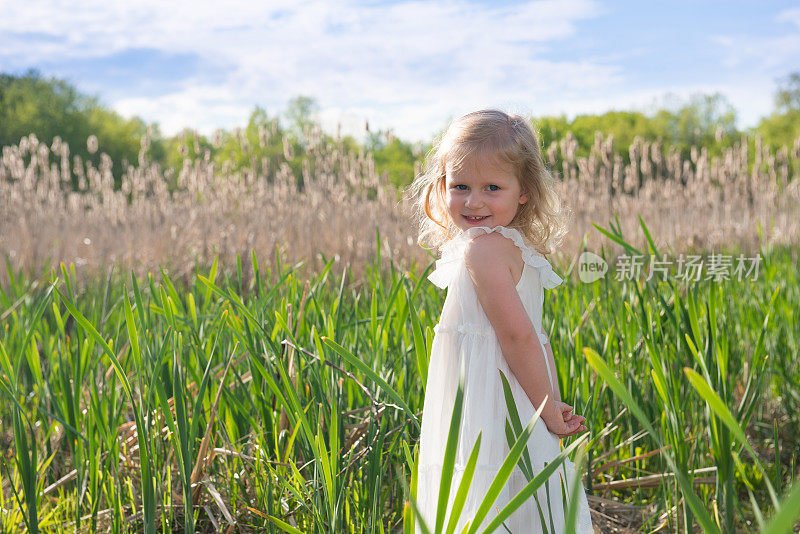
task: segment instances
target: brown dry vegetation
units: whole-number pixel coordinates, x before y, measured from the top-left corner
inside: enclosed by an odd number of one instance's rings
[[[103,154],[99,168],[70,155],[69,148],[57,138],[50,147],[30,135],[15,146],[4,147],[0,159],[0,252],[16,268],[37,274],[47,262],[74,263],[80,276],[101,272],[111,264],[142,274],[164,266],[176,276],[189,276],[196,262],[208,265],[216,254],[226,269],[235,268],[236,254],[246,257],[253,248],[262,262],[273,261],[276,246],[285,260],[319,265],[321,255],[340,258],[339,266],[350,264],[357,273],[374,254],[377,228],[386,252],[405,265],[431,257],[417,246],[401,193],[376,172],[371,153],[347,151],[341,143],[329,142],[316,130],[307,132],[302,170],[294,173],[288,162],[297,161],[288,143],[283,155],[240,168],[213,163],[209,153],[193,162],[187,159],[178,174],[149,160],[147,136],[143,138],[138,164],[126,166],[116,187],[110,159]],[[673,247],[675,253],[696,249],[753,251],[765,245],[800,242],[800,179],[800,141],[777,150],[743,137],[719,157],[712,158],[705,147],[693,147],[690,157],[637,138],[629,150],[630,162],[612,154],[613,138],[598,134],[588,158],[576,157],[577,144],[571,134],[546,149],[546,158],[561,181],[561,193],[573,212],[569,235],[558,253],[570,258],[577,253],[586,234],[588,249],[597,250],[601,240],[591,223],[605,225],[617,212],[624,235],[636,236],[641,214],[659,246]],[[77,177],[78,191],[72,190],[71,177]],[[96,148],[96,139],[90,138],[89,149]],[[1,272],[0,283],[6,280],[7,272]]]

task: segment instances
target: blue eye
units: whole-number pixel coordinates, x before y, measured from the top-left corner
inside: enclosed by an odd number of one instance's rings
[[[499,186],[492,184],[493,185],[489,185],[488,187],[490,191],[497,191],[500,189]]]
[[[457,184],[452,187],[458,190],[466,190],[469,188],[464,184]]]

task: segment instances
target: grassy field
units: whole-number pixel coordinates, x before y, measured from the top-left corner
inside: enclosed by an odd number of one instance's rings
[[[0,161],[0,255],[7,260],[0,279],[0,532],[159,531],[413,532],[410,501],[430,342],[444,297],[426,278],[432,257],[417,246],[401,192],[377,171],[372,154],[312,130],[303,139],[271,138],[266,132],[241,132],[230,141],[241,158],[219,161],[187,139],[182,169],[166,169],[151,160],[146,137],[137,161],[115,178],[110,157],[101,153],[99,166],[74,156],[60,139],[46,145],[32,135],[1,151]],[[544,320],[554,348],[563,393],[588,420],[589,444],[572,450],[585,457],[593,520],[603,532],[797,531],[800,506],[797,460],[800,402],[798,244],[800,240],[800,139],[791,147],[767,147],[758,135],[732,140],[718,155],[696,146],[688,152],[636,137],[625,158],[613,149],[613,137],[596,134],[594,145],[580,152],[571,134],[546,148],[547,160],[574,215],[569,236],[553,260],[566,283],[547,295]],[[716,279],[678,277],[677,256],[702,253],[707,275],[712,253],[763,257],[757,275]],[[621,254],[673,261],[665,278],[613,277]],[[613,268],[592,284],[579,282],[577,256],[585,249],[601,253]]]
[[[228,278],[217,265],[198,269],[185,284],[162,271],[158,279],[108,273],[108,278],[79,280],[73,266],[61,266],[35,278],[9,267],[0,296],[0,465],[0,532],[147,531],[410,532],[407,484],[412,483],[429,347],[444,295],[425,279],[430,265],[398,265],[379,247],[358,278],[331,259],[314,269],[284,263],[282,258],[241,258]],[[800,511],[797,459],[800,400],[798,247],[767,247],[756,279],[686,282],[671,275],[665,280],[615,280],[611,275],[592,283],[580,283],[573,264],[556,266],[567,282],[547,295],[544,324],[553,345],[562,392],[586,418],[590,431],[586,483],[596,524],[604,530],[685,532],[689,524],[707,531],[791,531]],[[633,254],[663,251],[632,249],[618,232],[606,228],[604,239]]]

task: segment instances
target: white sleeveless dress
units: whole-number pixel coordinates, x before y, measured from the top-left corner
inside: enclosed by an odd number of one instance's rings
[[[506,363],[494,330],[480,304],[464,262],[465,247],[473,238],[484,233],[497,232],[510,239],[521,249],[524,266],[517,290],[542,345],[549,342],[543,332],[542,323],[543,290],[555,287],[562,282],[547,260],[526,244],[518,230],[499,226],[470,228],[446,244],[429,280],[439,287],[449,288],[440,319],[436,328],[430,357],[422,420],[416,496],[421,514],[430,530],[434,530],[442,465],[462,359],[465,364],[465,384],[461,427],[450,494],[449,511],[478,433],[482,432],[480,451],[472,483],[455,532],[460,531],[472,518],[509,451],[504,424],[508,415],[499,369],[508,377],[522,425],[526,427],[536,410]],[[575,471],[572,462],[566,461],[537,492],[538,503],[532,496],[503,523],[513,533],[562,533],[564,529],[564,508],[562,504],[562,485],[568,489]],[[539,419],[530,437],[528,448],[535,474],[560,453],[559,439]],[[528,482],[519,467],[516,467],[482,525],[486,526],[497,514]],[[582,485],[580,491],[577,533],[594,533],[587,502]],[[546,520],[542,526],[539,506]],[[498,532],[506,532],[501,525]]]

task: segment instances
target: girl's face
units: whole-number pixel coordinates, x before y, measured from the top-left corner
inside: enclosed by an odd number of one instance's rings
[[[520,206],[529,200],[529,195],[523,192],[521,186],[510,165],[493,157],[484,157],[477,155],[467,159],[459,170],[453,170],[450,164],[446,164],[445,195],[448,214],[457,227],[463,231],[473,227],[484,226],[488,227],[508,226],[514,218]]]

